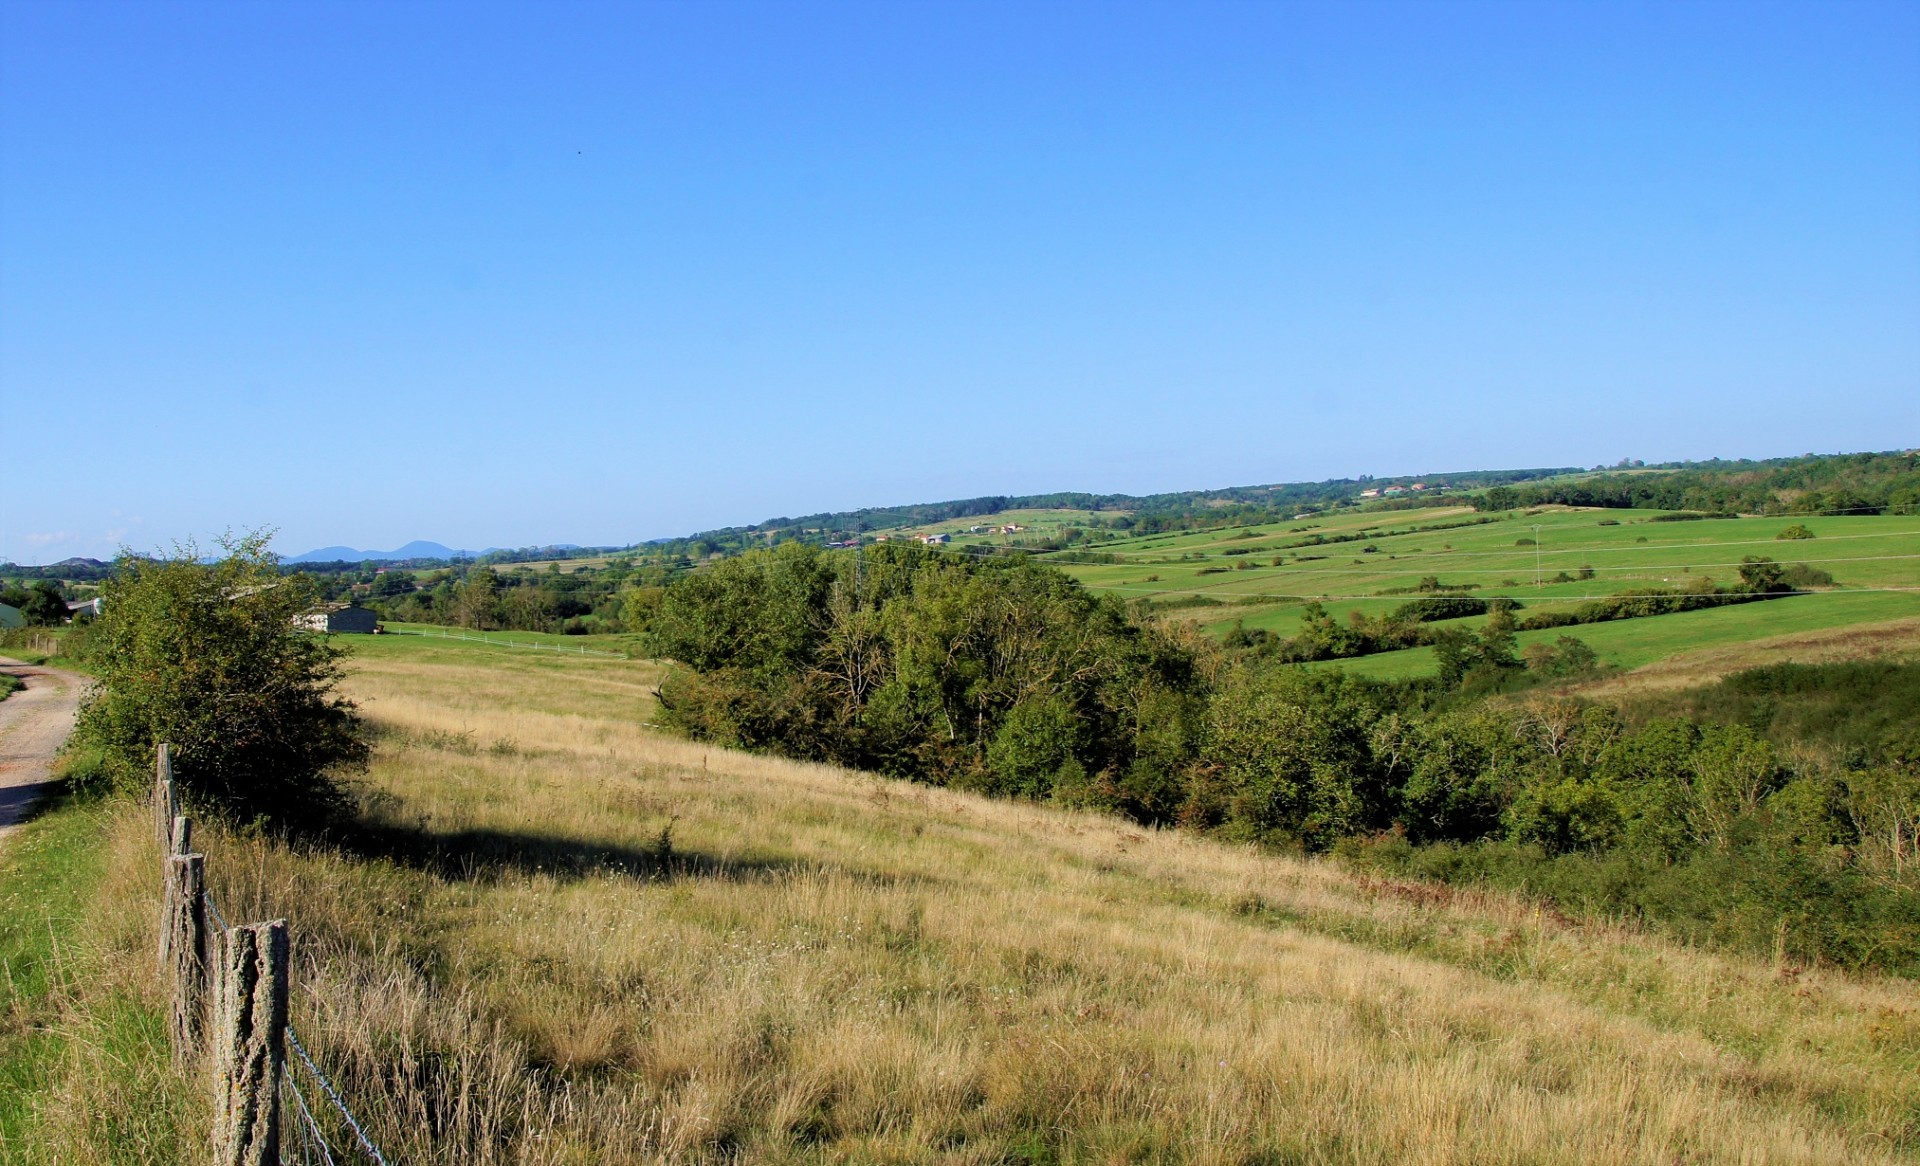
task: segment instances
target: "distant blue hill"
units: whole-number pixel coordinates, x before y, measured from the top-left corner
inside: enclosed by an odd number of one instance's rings
[[[478,551],[453,549],[436,542],[416,540],[390,551],[362,550],[346,546],[329,546],[282,558],[286,564],[379,561],[472,559],[503,552],[505,548],[491,547]],[[576,551],[583,549],[577,544],[551,544],[536,548],[523,548],[514,554]]]
[[[360,550],[345,546],[329,546],[284,558],[282,562],[291,563],[385,561],[397,560],[473,558],[487,552],[452,549],[436,542],[416,540],[390,551]]]

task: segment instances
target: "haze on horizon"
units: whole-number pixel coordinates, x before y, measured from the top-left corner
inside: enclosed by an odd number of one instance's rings
[[[280,548],[618,544],[784,515],[1000,493],[1160,491],[1359,475],[1903,448],[1920,442],[1920,13],[1915,4],[629,5],[43,5],[0,0],[0,374],[11,483],[0,495],[0,558],[34,563],[271,524]]]

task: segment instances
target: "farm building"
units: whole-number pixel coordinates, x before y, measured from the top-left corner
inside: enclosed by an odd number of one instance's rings
[[[923,535],[921,541],[927,545],[936,545],[945,544],[950,542],[950,535],[944,533]]]
[[[103,601],[99,596],[85,600],[70,601],[66,604],[69,619],[76,618],[84,615],[97,618],[102,612],[103,606]]]
[[[306,630],[330,633],[372,634],[377,631],[377,617],[371,609],[356,607],[341,607],[327,610],[312,612],[297,618],[296,623]]]
[[[24,627],[26,622],[23,613],[18,609],[0,603],[0,629],[15,629]]]

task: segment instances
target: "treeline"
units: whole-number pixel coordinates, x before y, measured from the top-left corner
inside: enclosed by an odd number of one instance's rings
[[[617,561],[601,569],[563,572],[558,569],[498,571],[488,566],[438,570],[421,576],[398,570],[367,572],[365,581],[334,579],[322,595],[336,601],[346,599],[374,610],[382,620],[437,624],[483,630],[515,630],[577,635],[618,633],[645,627],[666,583],[682,568]]]
[[[72,557],[53,564],[33,566],[0,561],[0,585],[10,580],[19,585],[31,580],[98,583],[113,576],[116,564],[89,558]]]
[[[1511,611],[1489,611],[1489,629],[1450,640],[1450,674],[1422,683],[1376,684],[1216,646],[1178,625],[1153,622],[1034,562],[961,559],[893,545],[856,558],[790,545],[729,560],[667,586],[652,620],[652,646],[680,663],[660,689],[664,717],[695,738],[856,766],[921,781],[1107,810],[1153,825],[1177,825],[1234,840],[1318,850],[1345,846],[1360,860],[1492,878],[1492,867],[1580,908],[1632,916],[1725,941],[1862,965],[1920,972],[1920,864],[1913,855],[1914,807],[1920,804],[1920,748],[1887,744],[1835,759],[1778,747],[1750,728],[1666,719],[1631,728],[1616,710],[1553,700],[1505,709],[1469,698],[1474,680],[1531,664],[1511,653]],[[1583,644],[1542,646],[1591,666]]]
[[[801,517],[776,517],[754,526],[713,529],[683,539],[657,540],[647,548],[699,558],[766,548],[789,540],[819,543],[852,539],[865,532],[919,526],[1022,509],[1082,510],[1095,513],[1084,524],[1091,530],[1103,529],[1146,534],[1216,528],[1270,521],[1301,511],[1355,503],[1365,485],[1415,480],[1359,478],[1175,492],[1143,496],[1070,492],[1013,496],[997,495],[945,502],[818,513]],[[1578,466],[1451,473],[1425,478],[1432,487],[1472,490],[1578,472]],[[1446,504],[1437,496],[1412,496],[1382,507],[1395,508]]]
[[[1495,486],[1474,499],[1477,509],[1496,511],[1552,504],[1593,507],[1680,510],[1707,513],[1811,514],[1920,514],[1920,456],[1913,453],[1867,453],[1707,464],[1668,472],[1605,474],[1577,482]]]

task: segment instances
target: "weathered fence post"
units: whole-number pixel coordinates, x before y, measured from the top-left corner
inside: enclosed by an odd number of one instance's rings
[[[173,902],[173,887],[175,883],[173,860],[194,850],[194,820],[175,814],[171,828],[167,833],[167,856],[159,862],[159,974],[165,976],[168,967],[173,961],[173,930],[175,906]]]
[[[200,1046],[206,1006],[208,937],[203,855],[195,854],[175,854],[168,859],[168,875],[161,931],[160,954],[163,974],[170,972],[171,1001],[170,1034],[175,1063],[187,1063]]]
[[[154,804],[156,831],[160,841],[164,846],[170,842],[170,834],[178,808],[169,743],[159,743],[156,754],[156,774]]]
[[[289,941],[286,920],[230,927],[225,933],[216,972],[213,1047],[215,1106],[213,1136],[214,1160],[217,1166],[279,1166],[279,1109],[288,1013]]]

